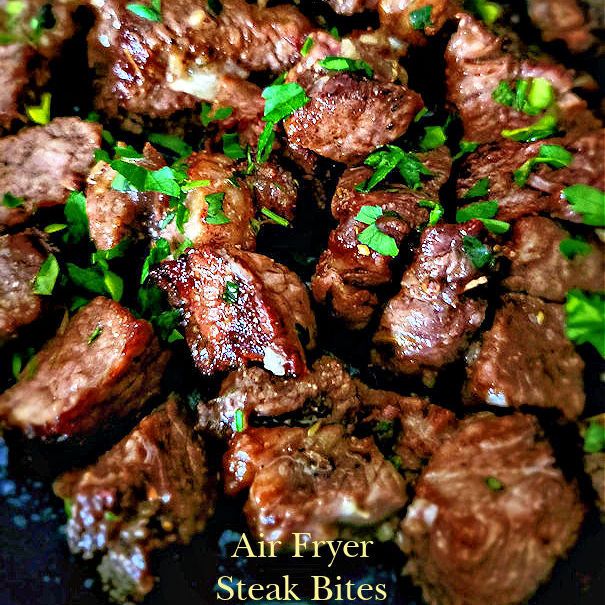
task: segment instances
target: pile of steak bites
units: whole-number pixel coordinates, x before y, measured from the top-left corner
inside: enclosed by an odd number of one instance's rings
[[[400,565],[430,605],[511,605],[526,601],[574,545],[586,514],[605,501],[605,419],[592,388],[605,348],[605,139],[599,114],[598,86],[586,68],[603,58],[602,13],[576,0],[531,0],[511,6],[486,0],[329,0],[312,3],[249,3],[244,0],[0,1],[0,264],[1,428],[21,441],[60,452],[63,445],[103,450],[65,459],[53,490],[65,503],[70,551],[97,563],[104,586],[114,601],[143,600],[155,585],[154,553],[204,531],[218,499],[241,494],[249,530],[257,539],[278,540],[287,552],[297,531],[316,541],[373,534],[400,546]],[[553,425],[566,435],[561,457],[549,440]]]

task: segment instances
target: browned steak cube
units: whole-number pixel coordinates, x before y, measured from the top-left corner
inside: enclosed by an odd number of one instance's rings
[[[70,550],[86,559],[102,556],[99,571],[106,589],[114,600],[124,602],[129,599],[140,600],[153,588],[154,580],[151,558],[153,552],[172,543],[188,543],[194,535],[204,529],[207,519],[212,515],[214,503],[214,484],[208,473],[204,444],[192,429],[176,401],[170,400],[141,421],[130,433],[89,468],[65,473],[54,484],[55,493],[65,500],[68,512],[67,535]]]
[[[0,138],[0,196],[8,193],[18,198],[23,198],[23,205],[15,208],[9,208],[0,204],[0,228],[21,223],[28,219],[38,208],[63,204],[71,191],[79,189],[84,182],[93,163],[93,152],[101,144],[101,126],[97,124],[71,118],[56,118],[47,125],[23,129],[17,135]]]
[[[0,64],[2,68],[0,75],[0,129],[9,129],[14,121],[20,117],[19,106],[19,100],[27,85],[29,79],[28,70],[28,64],[34,53],[33,49],[28,45],[23,43],[15,43],[7,45],[0,45]]]
[[[299,375],[306,372],[304,348],[296,331],[301,328],[308,333],[310,347],[314,345],[315,323],[306,288],[295,274],[283,266],[262,255],[243,251],[237,248],[221,249],[206,248],[192,249],[176,260],[164,262],[152,272],[158,284],[168,293],[170,303],[183,311],[187,341],[197,368],[206,375],[259,362],[276,375]]]
[[[496,406],[516,408],[527,406],[546,408],[557,408],[569,419],[574,419],[583,411],[585,400],[582,374],[585,365],[564,333],[565,312],[562,305],[544,302],[534,297],[517,294],[503,296],[501,309],[497,309],[493,325],[482,337],[480,349],[469,354],[465,397],[468,403],[481,402]]]
[[[560,249],[561,242],[570,237],[569,233],[552,221],[544,217],[526,217],[514,223],[511,241],[507,245],[505,253],[511,261],[510,274],[504,281],[504,286],[511,291],[523,292],[541,298],[558,302],[564,302],[567,291],[576,288],[591,291],[605,291],[605,246],[596,240],[591,246],[589,254],[578,254],[572,259],[567,258]]]
[[[556,465],[551,446],[540,436],[538,423],[534,417],[517,414],[500,418],[487,413],[466,418],[455,435],[440,446],[418,480],[414,499],[402,524],[401,544],[409,559],[404,571],[422,588],[424,600],[431,605],[507,605],[524,602],[549,575],[558,557],[562,557],[575,542],[583,516],[583,508],[575,485],[568,483]]]
[[[15,336],[19,328],[35,321],[40,315],[42,308],[40,296],[33,293],[33,282],[46,256],[36,247],[34,238],[24,233],[0,236],[0,343]]]
[[[74,316],[63,330],[47,343],[35,357],[30,368],[18,383],[0,395],[0,422],[9,427],[22,430],[27,435],[50,439],[69,437],[84,437],[102,429],[108,421],[121,418],[140,409],[151,398],[159,393],[160,382],[169,354],[161,352],[158,342],[149,323],[135,318],[129,311],[110,299],[97,297]]]

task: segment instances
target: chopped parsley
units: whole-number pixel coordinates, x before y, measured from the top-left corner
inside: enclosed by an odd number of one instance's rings
[[[214,17],[218,17],[222,12],[223,8],[223,3],[219,0],[207,0],[207,4],[209,11]]]
[[[526,127],[511,130],[505,129],[500,132],[502,136],[518,142],[532,142],[553,136],[558,132],[557,121],[554,115],[546,114],[538,121]]]
[[[582,256],[590,254],[592,250],[592,246],[589,243],[582,239],[576,238],[566,238],[560,241],[559,248],[560,252],[567,258],[571,260],[577,256]]]
[[[265,207],[261,208],[261,213],[268,218],[277,224],[284,227],[289,227],[289,221],[285,218],[281,216],[269,209]]]
[[[493,256],[490,249],[477,238],[473,236],[469,236],[465,235],[463,238],[463,249],[470,259],[472,263],[476,268],[480,269],[491,263],[493,259]]]
[[[432,5],[427,5],[411,12],[409,15],[409,23],[413,30],[423,30],[433,25],[431,19]]]
[[[431,176],[431,171],[427,169],[417,156],[410,152],[405,152],[399,147],[392,145],[388,145],[384,148],[374,152],[367,157],[364,163],[374,169],[374,173],[368,180],[359,184],[354,188],[358,191],[366,193],[372,190],[375,186],[386,178],[393,170],[397,169],[404,180],[407,186],[413,189],[418,189],[421,185],[421,175]]]
[[[512,108],[518,111],[531,115],[537,115],[544,110],[551,106],[554,101],[554,93],[552,85],[548,80],[539,77],[531,80],[517,80],[514,90],[506,80],[501,81],[492,93],[492,99],[498,103]]]
[[[244,410],[240,409],[235,410],[234,418],[235,428],[236,432],[243,432],[246,427],[246,419],[244,414]]]
[[[368,78],[372,78],[374,74],[374,71],[368,63],[362,60],[336,56],[328,56],[317,62],[319,66],[329,71],[346,72],[363,72]]]
[[[181,138],[175,135],[159,133],[151,133],[149,136],[149,141],[154,144],[162,147],[174,153],[180,157],[186,157],[192,154],[193,148]]]
[[[35,45],[39,42],[44,30],[52,29],[56,24],[56,18],[54,14],[50,3],[47,3],[41,6],[37,14],[30,20],[29,25],[31,29],[31,40]]]
[[[161,0],[151,0],[150,4],[149,6],[137,3],[126,4],[126,9],[142,19],[154,22],[162,22],[161,11]]]
[[[452,160],[455,161],[466,155],[475,151],[478,147],[479,143],[464,140],[460,140],[459,151],[453,156]]]
[[[217,192],[204,196],[208,207],[206,218],[206,223],[213,225],[219,225],[226,224],[231,222],[224,212],[223,205],[225,194],[224,192]]]
[[[482,177],[464,194],[463,198],[467,199],[472,198],[482,197],[488,194],[489,190],[489,177]]]
[[[586,453],[597,453],[605,450],[605,425],[599,422],[591,421],[584,434],[584,441],[583,448]]]
[[[500,491],[504,489],[504,486],[501,481],[497,479],[498,478],[491,476],[489,476],[485,478],[485,482],[487,486],[490,490],[495,492]]]
[[[33,122],[40,125],[45,125],[50,122],[51,104],[51,94],[46,92],[41,94],[41,101],[39,106],[26,106],[25,108],[27,117]]]
[[[89,345],[90,345],[95,341],[96,341],[103,331],[103,327],[101,326],[96,326],[94,330],[93,330],[88,338],[87,343]]]
[[[180,317],[180,313],[178,309],[166,309],[167,305],[164,293],[155,285],[143,287],[139,289],[137,299],[142,312],[142,316],[148,319],[153,325],[161,340],[171,343],[184,338],[178,329]]]
[[[503,12],[502,7],[497,3],[486,0],[465,0],[464,5],[466,8],[481,18],[486,24],[491,25],[499,19]]]
[[[123,281],[121,277],[108,269],[99,265],[88,267],[81,267],[71,263],[67,263],[67,271],[69,279],[77,286],[95,294],[109,294],[113,300],[120,301],[123,293]]]
[[[456,221],[460,223],[475,219],[480,220],[487,229],[493,233],[500,234],[507,232],[510,228],[509,223],[494,219],[498,212],[498,202],[494,200],[482,202],[475,202],[457,210],[456,217]]]
[[[373,250],[385,256],[397,256],[400,251],[394,238],[382,232],[376,225],[376,220],[385,214],[380,206],[368,206],[362,206],[355,219],[367,225],[365,229],[358,234],[358,241]]]
[[[34,280],[33,288],[32,290],[34,294],[43,295],[51,295],[53,291],[59,272],[59,265],[56,257],[51,253],[42,264]]]
[[[301,48],[300,52],[303,57],[305,57],[308,55],[314,44],[314,41],[312,37],[308,36],[305,40],[302,47]]]
[[[83,193],[73,191],[68,197],[64,209],[64,214],[68,231],[64,234],[63,238],[66,243],[79,243],[88,235],[89,229],[89,223],[86,208],[86,199]]]
[[[222,137],[223,153],[228,157],[235,160],[246,158],[246,154],[240,143],[239,139],[239,135],[236,133],[225,133]]]
[[[239,285],[237,282],[228,280],[225,284],[225,287],[223,295],[223,300],[229,304],[233,304],[237,303],[239,295]]]
[[[155,191],[173,197],[179,197],[181,190],[174,171],[171,167],[165,166],[156,170],[149,170],[144,167],[134,163],[120,159],[116,159],[109,165],[118,173],[112,183],[112,188],[121,191],[127,191],[132,190],[144,192],[145,191]]]
[[[24,202],[24,199],[19,197],[14,196],[10,193],[4,193],[2,200],[2,205],[8,208],[17,208],[23,206]]]
[[[67,228],[67,225],[62,223],[53,223],[44,227],[44,232],[48,234],[52,234],[58,232],[59,232]]]
[[[433,226],[439,222],[444,214],[444,209],[442,205],[438,202],[430,200],[422,200],[418,202],[419,206],[430,209],[428,225]]]
[[[563,189],[563,195],[572,206],[574,210],[581,215],[585,224],[598,227],[605,227],[605,192],[591,186],[582,184],[576,184]]]
[[[444,127],[440,126],[427,126],[424,130],[424,135],[420,143],[421,150],[429,151],[437,148],[445,144],[447,138]]]
[[[159,238],[151,248],[147,256],[144,261],[141,274],[140,283],[143,284],[146,280],[149,274],[149,271],[152,266],[167,258],[170,254],[170,244],[165,238]]]
[[[540,147],[537,156],[528,160],[514,172],[514,179],[517,186],[522,187],[526,184],[530,173],[534,166],[538,164],[546,164],[556,169],[559,169],[570,165],[573,159],[573,155],[560,145],[551,145],[545,144]]]
[[[230,106],[217,108],[212,114],[212,108],[211,104],[203,102],[200,115],[203,126],[206,127],[212,122],[216,122],[224,120],[231,116],[233,112],[233,107]]]
[[[566,318],[565,331],[568,338],[578,345],[589,343],[595,347],[601,356],[605,358],[605,294],[589,294],[577,289],[568,291],[565,306]]]

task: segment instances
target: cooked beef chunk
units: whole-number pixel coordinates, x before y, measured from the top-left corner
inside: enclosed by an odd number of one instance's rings
[[[422,105],[421,97],[404,86],[357,78],[345,73],[321,77],[306,89],[310,101],[303,107],[295,111],[284,123],[289,142],[335,161],[351,164],[357,163],[376,148],[393,141],[403,134]]]
[[[141,600],[152,589],[154,581],[151,557],[154,552],[172,543],[188,543],[195,534],[203,530],[214,506],[214,486],[208,474],[204,444],[194,432],[176,402],[171,400],[142,420],[129,434],[90,467],[64,474],[54,484],[55,493],[66,501],[66,509],[70,511],[66,530],[70,550],[86,559],[102,555],[99,571],[105,586],[113,599],[123,602],[128,599]]]
[[[584,457],[584,466],[586,473],[590,476],[594,490],[596,493],[596,503],[602,513],[605,513],[605,452],[599,452],[595,453],[587,454]]]
[[[516,415],[500,418],[490,415],[478,415],[465,420],[456,434],[436,451],[417,483],[415,497],[402,524],[404,550],[409,558],[405,571],[423,591],[424,598],[429,605],[509,605],[524,602],[549,575],[557,558],[564,555],[575,542],[583,516],[583,509],[575,486],[567,482],[557,467],[549,444],[540,436],[538,423],[532,416]]]
[[[560,249],[561,242],[570,237],[569,233],[547,218],[541,217],[527,217],[515,222],[511,239],[505,249],[505,254],[511,261],[510,274],[504,281],[504,286],[511,291],[522,292],[552,301],[563,302],[568,290],[575,288],[591,291],[605,291],[605,248],[601,242],[594,242],[588,255],[578,254],[572,259],[567,258]]]
[[[282,546],[291,545],[294,531],[311,533],[313,540],[327,540],[337,538],[341,525],[368,527],[381,522],[402,508],[406,502],[406,483],[394,466],[383,457],[371,437],[361,438],[346,435],[341,425],[328,425],[309,431],[305,428],[257,428],[248,430],[235,436],[224,459],[225,490],[231,496],[248,487],[250,491],[244,510],[250,527],[254,534],[266,540],[281,540]]]
[[[41,297],[33,293],[33,282],[46,256],[36,247],[33,238],[23,233],[12,235],[0,236],[0,345],[4,341],[15,336],[20,327],[33,323],[40,315],[42,310]]]
[[[225,75],[246,76],[249,71],[282,70],[292,65],[299,56],[298,51],[310,29],[310,24],[295,7],[287,6],[263,8],[238,0],[224,0],[219,16],[214,17],[205,2],[187,3],[171,0],[162,3],[162,23],[154,22],[139,17],[126,10],[127,0],[108,0],[97,7],[97,20],[89,39],[89,60],[98,77],[97,106],[110,115],[115,115],[122,109],[130,113],[154,116],[166,116],[180,109],[192,108],[200,99],[211,101],[216,99],[221,78]]]
[[[501,81],[513,84],[516,79],[543,77],[553,85],[555,101],[559,109],[559,125],[569,130],[581,121],[585,127],[596,127],[598,123],[586,108],[586,103],[571,91],[574,84],[572,74],[556,64],[517,59],[514,55],[501,51],[502,40],[488,30],[484,25],[468,15],[462,14],[460,18],[458,30],[451,38],[446,51],[448,99],[455,105],[462,120],[465,140],[481,143],[500,140],[501,129],[514,129],[528,126],[538,120],[537,116],[529,115],[494,101],[491,95]]]
[[[25,221],[40,207],[51,206],[64,203],[70,192],[79,188],[84,181],[92,164],[94,150],[100,146],[101,136],[100,125],[83,121],[77,118],[57,118],[45,126],[33,127],[22,130],[17,135],[0,138],[0,195],[7,193],[19,198],[23,198],[23,205],[15,208],[9,208],[0,204],[0,227],[16,225]]]
[[[334,314],[343,319],[350,328],[357,329],[364,328],[370,320],[378,303],[375,289],[391,282],[392,276],[392,258],[382,255],[359,242],[358,235],[366,227],[354,218],[363,206],[380,206],[385,213],[396,213],[396,216],[382,218],[376,223],[400,245],[412,230],[428,220],[428,211],[417,203],[423,199],[437,199],[439,189],[448,178],[451,162],[449,154],[444,147],[426,154],[418,154],[421,160],[433,175],[418,192],[399,185],[389,185],[387,189],[378,189],[365,194],[356,191],[355,186],[368,178],[372,171],[365,167],[352,168],[345,171],[338,184],[332,202],[332,213],[340,224],[330,235],[327,249],[320,258],[312,282],[313,295],[318,302],[329,304]]]
[[[428,377],[460,356],[474,333],[482,323],[487,305],[485,301],[466,294],[475,286],[488,281],[483,273],[475,267],[464,247],[465,238],[479,236],[483,227],[477,220],[461,225],[438,225],[427,229],[423,232],[418,253],[412,264],[403,275],[400,292],[387,304],[374,340],[376,350],[373,356],[374,362],[393,371],[407,374],[424,373]]]
[[[131,313],[114,301],[98,296],[73,317],[64,330],[60,332],[36,354],[30,370],[18,383],[0,395],[0,421],[7,426],[20,429],[28,435],[44,438],[85,437],[102,428],[107,421],[123,417],[138,410],[151,398],[158,394],[161,377],[168,358],[168,353],[162,353],[150,325],[145,321],[136,319]]]
[[[192,249],[177,260],[164,262],[152,272],[158,284],[168,293],[170,304],[183,310],[187,341],[197,368],[206,375],[259,362],[276,375],[300,375],[306,371],[304,350],[296,329],[307,330],[310,347],[314,345],[315,322],[305,287],[296,275],[283,266],[264,256],[232,248],[228,249],[207,248]]]
[[[0,63],[3,69],[0,75],[0,129],[9,129],[14,121],[20,117],[19,100],[29,80],[28,71],[28,64],[34,53],[31,47],[24,43],[16,43],[7,45],[0,45]]]
[[[581,52],[586,50],[596,41],[591,32],[591,23],[582,6],[578,0],[528,0],[528,12],[533,24],[541,30],[543,40],[547,42],[558,40],[563,41],[572,52]]]
[[[275,162],[271,161],[259,164],[254,172],[246,179],[252,190],[256,205],[258,209],[266,208],[289,220],[293,220],[295,215],[298,192],[298,185],[291,173]]]
[[[168,197],[157,192],[121,191],[112,188],[113,181],[117,174],[106,162],[101,161],[96,164],[87,179],[86,198],[86,209],[89,221],[90,237],[98,250],[106,250],[114,247],[127,237],[139,237],[143,231],[143,224],[150,214],[163,214],[169,203]],[[142,159],[132,159],[128,161],[150,170],[158,170],[167,164],[162,157],[151,145],[145,144]]]
[[[585,400],[582,375],[584,363],[564,333],[564,309],[562,305],[547,303],[530,296],[512,294],[503,296],[503,305],[496,313],[493,325],[483,336],[479,350],[470,353],[467,371],[468,378],[465,395],[468,403],[484,402],[490,405],[518,408],[526,405],[547,408],[557,408],[569,419],[574,419],[582,412]]]
[[[564,137],[529,143],[519,143],[512,141],[483,145],[465,159],[461,167],[461,175],[457,183],[458,198],[462,198],[479,179],[488,178],[490,199],[497,199],[499,203],[498,219],[510,220],[523,216],[544,212],[565,220],[581,222],[581,217],[561,194],[564,187],[581,183],[605,190],[605,176],[602,159],[605,155],[605,130],[593,129],[587,132],[578,129]],[[556,170],[543,164],[535,166],[523,187],[519,187],[514,180],[514,171],[518,169],[527,161],[539,155],[540,148],[544,143],[564,146],[574,156],[570,166]]]

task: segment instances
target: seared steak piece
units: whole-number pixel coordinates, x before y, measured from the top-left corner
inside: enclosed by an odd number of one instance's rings
[[[598,452],[584,455],[584,466],[586,473],[590,476],[594,490],[596,493],[596,503],[601,512],[605,514],[605,452]]]
[[[503,283],[507,289],[558,302],[564,302],[568,290],[575,288],[591,291],[605,291],[605,246],[597,240],[592,246],[589,255],[579,254],[572,259],[567,258],[560,249],[561,242],[570,237],[569,233],[552,221],[544,217],[527,217],[515,222],[512,233],[512,237],[505,249],[506,256],[511,260],[510,273]]]
[[[420,96],[405,86],[354,77],[346,73],[340,73],[336,75],[320,77],[305,89],[311,100],[303,107],[295,111],[285,122],[285,130],[290,143],[304,148],[335,161],[350,164],[358,163],[376,148],[393,141],[405,133],[412,120],[423,104]]]
[[[208,247],[192,250],[176,260],[165,261],[152,272],[159,286],[167,292],[171,305],[183,310],[187,342],[197,368],[205,375],[259,362],[276,375],[300,375],[306,372],[304,349],[296,329],[306,330],[309,338],[309,347],[314,346],[315,322],[305,287],[296,275],[283,266],[264,256],[235,248],[217,249]]]
[[[360,243],[358,234],[367,226],[355,219],[362,206],[379,206],[385,214],[392,213],[396,215],[381,217],[376,223],[400,245],[411,231],[428,220],[428,210],[418,205],[422,199],[438,199],[439,189],[448,178],[452,160],[444,147],[426,154],[419,154],[419,158],[433,174],[420,190],[414,191],[400,185],[390,185],[385,189],[377,189],[365,194],[356,191],[355,186],[367,179],[373,173],[369,168],[359,167],[346,170],[339,181],[332,202],[332,213],[340,224],[330,233],[327,250],[320,257],[312,283],[313,295],[318,302],[329,304],[335,316],[344,320],[349,328],[362,329],[369,322],[378,303],[376,288],[392,282],[392,258],[381,254]]]
[[[589,48],[596,40],[591,31],[593,24],[578,0],[528,0],[528,12],[533,24],[541,30],[543,40],[547,42],[558,40],[563,41],[572,52],[582,52]]]
[[[83,183],[93,162],[93,152],[101,143],[101,128],[99,124],[85,122],[77,118],[56,118],[47,125],[24,129],[16,135],[0,138],[0,196],[9,193],[18,198],[23,198],[23,205],[15,208],[9,208],[0,204],[0,227],[16,225],[26,220],[41,207],[63,204],[71,191],[79,189]]]
[[[518,79],[543,77],[553,85],[555,101],[559,109],[559,125],[568,130],[582,121],[584,127],[598,127],[598,122],[587,109],[586,103],[573,93],[573,75],[559,65],[531,60],[521,60],[502,50],[502,39],[489,31],[483,24],[466,14],[460,14],[458,31],[451,38],[446,51],[446,70],[448,99],[458,109],[464,128],[464,139],[480,143],[501,140],[501,130],[522,128],[536,122],[539,116],[529,115],[498,103],[491,96],[501,81],[513,83]]]
[[[485,301],[468,295],[474,287],[488,281],[482,271],[478,270],[465,250],[465,238],[479,236],[483,227],[477,220],[461,225],[439,225],[428,228],[423,232],[418,253],[412,264],[403,275],[400,292],[388,303],[374,338],[376,349],[373,356],[374,362],[395,372],[406,374],[424,373],[428,378],[441,368],[459,358],[474,333],[483,321],[487,305]]]
[[[28,65],[34,53],[33,49],[25,43],[16,43],[7,45],[0,45],[0,64],[2,68],[0,75],[0,129],[9,129],[14,121],[21,117],[19,109],[19,100],[27,85],[29,79],[28,70]]]
[[[195,534],[201,532],[213,511],[214,501],[214,485],[208,474],[204,444],[190,426],[184,413],[172,398],[145,418],[123,439],[89,468],[65,473],[54,484],[55,493],[66,501],[66,510],[70,511],[66,530],[70,550],[86,559],[103,556],[98,569],[106,589],[114,600],[123,602],[130,598],[139,601],[153,588],[154,580],[151,559],[153,552],[173,543],[188,543]]]
[[[139,237],[142,233],[144,223],[150,213],[165,214],[164,210],[168,205],[169,197],[157,192],[119,191],[111,187],[117,172],[102,160],[95,165],[87,179],[86,198],[86,209],[89,221],[90,237],[98,250],[105,250],[115,247],[126,237]],[[144,158],[128,160],[149,170],[158,170],[166,165],[164,158],[151,145],[146,144],[143,150]]]
[[[407,500],[405,481],[392,464],[384,458],[371,437],[361,438],[346,435],[341,425],[328,425],[309,431],[305,428],[255,428],[236,434],[224,459],[225,487],[226,493],[233,496],[249,486],[250,492],[244,509],[250,528],[255,535],[266,540],[281,540],[283,547],[292,544],[292,532],[308,532],[316,540],[337,539],[342,525],[365,527],[377,524],[402,509]]]
[[[585,365],[564,333],[565,312],[562,305],[544,302],[534,297],[516,294],[510,294],[503,297],[503,305],[496,313],[493,325],[482,337],[479,349],[470,353],[465,396],[468,403],[484,402],[490,405],[517,408],[525,405],[546,408],[557,408],[569,419],[574,419],[583,411],[585,401],[582,373]]]
[[[0,345],[6,340],[15,336],[19,328],[35,321],[41,315],[42,307],[40,296],[33,293],[33,281],[46,257],[35,245],[33,238],[24,233],[0,236]]]
[[[575,541],[584,514],[575,485],[568,483],[555,463],[551,447],[539,434],[539,425],[534,417],[517,414],[500,418],[485,413],[462,421],[459,431],[436,451],[417,483],[415,497],[402,524],[403,548],[409,558],[404,571],[422,588],[424,598],[429,605],[509,605],[524,602],[549,575],[558,557],[563,556]]]
[[[290,221],[294,219],[296,209],[298,193],[298,184],[292,174],[274,161],[270,161],[257,165],[253,173],[245,179],[252,190],[255,204],[258,209],[267,208]]]
[[[249,71],[285,70],[299,58],[298,52],[311,28],[309,23],[296,8],[289,6],[263,8],[238,0],[227,0],[221,3],[220,15],[214,17],[206,2],[183,3],[176,0],[167,0],[162,3],[162,23],[139,18],[126,9],[127,0],[109,0],[96,6],[97,20],[89,38],[89,62],[97,72],[98,91],[97,106],[109,115],[117,115],[119,110],[153,116],[167,116],[180,109],[192,108],[199,100],[216,101],[223,76],[247,77]]]
[[[137,319],[117,302],[98,296],[74,316],[63,331],[59,333],[44,346],[31,363],[31,372],[26,372],[18,383],[0,395],[0,422],[9,427],[20,429],[30,437],[36,436],[45,439],[68,437],[85,437],[102,428],[106,422],[123,417],[140,409],[151,398],[158,394],[160,382],[169,354],[161,352],[151,327],[146,321]]]
[[[579,128],[564,137],[538,141],[534,143],[519,143],[507,140],[481,146],[463,161],[457,187],[458,198],[462,198],[479,179],[489,178],[489,199],[497,199],[499,203],[498,219],[511,220],[522,216],[543,213],[567,220],[581,222],[581,217],[561,194],[565,187],[575,184],[584,184],[605,190],[605,176],[602,159],[605,155],[605,130],[597,128],[584,132]],[[514,172],[526,162],[539,155],[540,148],[544,143],[563,146],[573,155],[572,163],[567,167],[556,170],[543,164],[534,167],[524,187],[519,187],[514,180]]]

